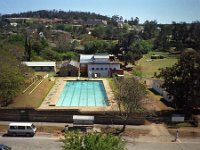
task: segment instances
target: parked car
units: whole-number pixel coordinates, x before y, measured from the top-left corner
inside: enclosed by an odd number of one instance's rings
[[[3,144],[0,144],[0,150],[11,150],[11,147],[9,147]]]
[[[7,133],[8,131],[8,135],[16,136],[19,135],[34,136],[34,135],[36,132],[36,128],[33,123],[22,123],[16,122],[18,123],[10,123],[9,126]]]

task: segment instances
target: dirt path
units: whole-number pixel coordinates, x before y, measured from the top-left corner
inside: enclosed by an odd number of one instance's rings
[[[148,126],[150,131],[150,133],[148,135],[144,136],[140,136],[138,139],[138,141],[144,141],[149,142],[153,141],[162,142],[171,142],[174,138],[168,131],[164,124],[153,124],[155,123],[152,124]]]

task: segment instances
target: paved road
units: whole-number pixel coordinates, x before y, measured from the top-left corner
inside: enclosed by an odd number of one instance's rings
[[[157,143],[153,142],[137,142],[133,143],[127,143],[126,146],[128,149],[129,150],[199,150],[200,148],[200,143],[189,143],[169,142],[161,143],[155,142]]]
[[[29,137],[0,137],[0,143],[3,143],[13,148],[11,149],[13,150],[62,150],[62,142],[57,138],[50,137],[46,136],[36,135],[36,136],[28,138]]]
[[[32,138],[22,137],[0,137],[0,142],[12,147],[13,150],[62,150],[62,142],[57,138],[50,137],[42,135],[37,135]],[[185,140],[176,142],[137,142],[126,143],[126,146],[128,150],[199,150],[200,145],[200,141],[199,143],[198,140],[194,141],[191,141],[187,142],[186,139]]]
[[[150,131],[149,134],[144,136],[140,136],[136,138],[131,137],[133,138],[128,137],[124,138],[126,142],[126,146],[128,150],[199,150],[200,148],[200,137],[194,137],[196,138],[189,137],[185,138],[181,137],[180,138],[177,142],[171,142],[174,138],[174,136],[169,134],[167,130],[164,125],[160,124],[152,124],[148,126],[127,126],[130,128],[144,130],[148,129]],[[57,138],[51,134],[38,133],[33,137],[28,138],[26,137],[4,137],[0,135],[0,142],[12,147],[13,150],[62,150],[62,142]],[[64,127],[65,123],[35,123],[39,126],[57,126]],[[10,122],[0,122],[0,124],[2,124],[6,125]]]

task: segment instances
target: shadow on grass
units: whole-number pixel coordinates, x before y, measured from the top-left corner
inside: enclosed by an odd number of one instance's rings
[[[167,106],[167,107],[171,107],[175,109],[175,106],[173,102],[169,102],[167,101],[163,98],[162,98],[159,100]]]

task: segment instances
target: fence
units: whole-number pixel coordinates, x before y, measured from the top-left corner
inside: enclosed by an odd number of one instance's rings
[[[0,108],[0,120],[3,121],[21,121],[40,122],[55,122],[72,123],[73,121],[73,115],[91,115],[95,116],[94,121],[95,124],[123,124],[123,119],[120,118],[120,117],[108,115],[102,115],[102,113],[98,114],[88,113],[81,113],[78,109],[64,110],[43,110],[27,108],[24,109],[24,108],[11,109],[7,108]],[[143,125],[145,120],[144,117],[138,117],[136,118],[129,118],[131,119],[127,120],[127,124],[132,125]]]

